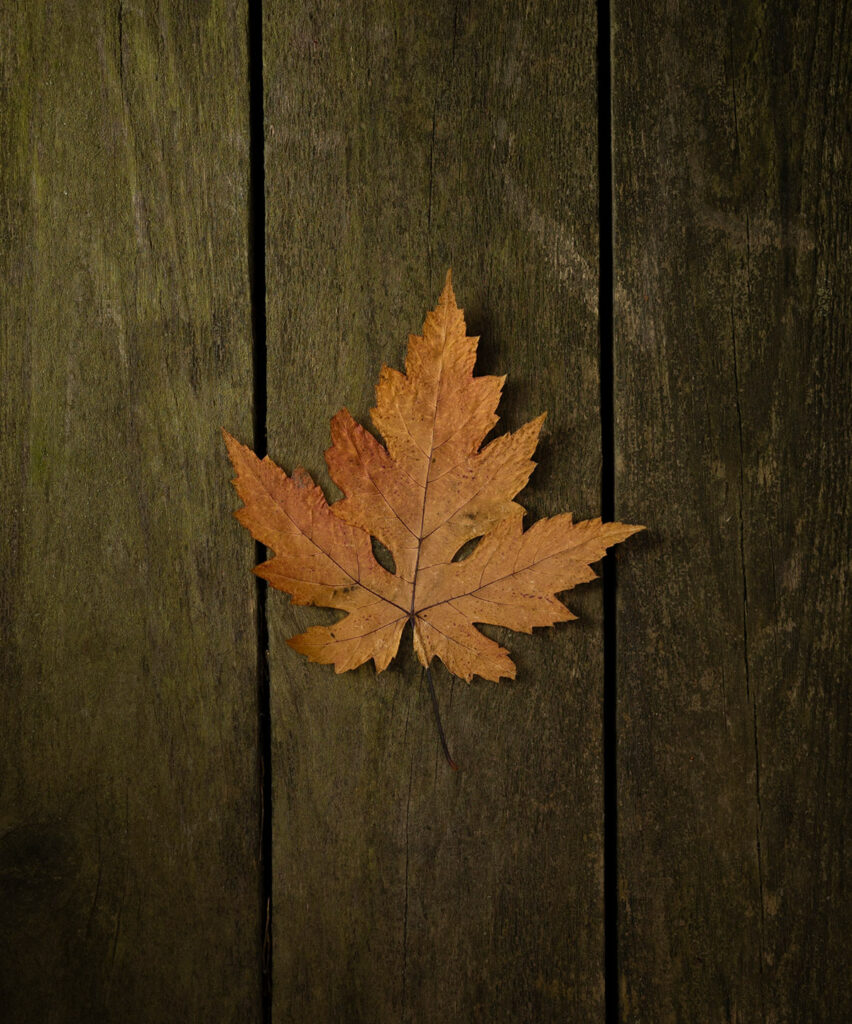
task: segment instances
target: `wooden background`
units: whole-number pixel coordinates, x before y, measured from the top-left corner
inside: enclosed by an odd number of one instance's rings
[[[11,1022],[325,1021],[839,1022],[850,1017],[846,875],[850,505],[850,11],[845,3],[592,0],[325,4],[310,1],[36,2],[0,8],[2,343],[0,350],[0,1017]],[[598,515],[607,474],[614,476],[616,517],[648,525],[618,556],[605,709],[603,586],[584,587],[568,600],[580,622],[508,640],[519,667],[517,682],[459,684],[439,669],[436,682],[458,774],[443,763],[417,664],[406,652],[378,679],[370,667],[342,677],[298,658],[284,639],[325,614],[267,595],[271,722],[271,895],[265,892],[254,546],[230,515],[236,505],[219,427],[250,442],[265,367],[268,450],[287,470],[303,463],[333,495],[323,460],[330,416],[344,404],[364,422],[381,365],[401,366],[408,333],[418,331],[450,265],[471,332],[482,335],[478,370],[510,374],[500,425],[511,430],[546,408],[548,425],[525,503],[533,514]],[[601,346],[612,352],[613,449],[601,442]],[[614,280],[599,273],[611,184]],[[263,60],[263,120],[251,119],[250,71]],[[612,182],[599,180],[599,129],[612,156]],[[598,62],[599,24],[611,56],[611,86]],[[258,179],[265,185],[265,233],[254,221]],[[605,916],[604,842],[615,904]],[[617,746],[604,748],[604,712],[614,720]],[[604,773],[616,795],[605,822]]]

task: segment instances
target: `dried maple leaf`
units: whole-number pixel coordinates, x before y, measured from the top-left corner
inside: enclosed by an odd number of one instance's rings
[[[498,419],[495,412],[506,377],[472,376],[478,338],[467,336],[462,310],[457,307],[449,273],[436,310],[427,314],[422,336],[410,336],[405,374],[383,367],[371,420],[386,442],[385,448],[343,408],[331,421],[332,446],[325,454],[332,478],[346,496],[330,506],[305,469],[288,476],[267,457],[262,460],[224,431],[225,439],[237,476],[233,482],[244,505],[235,515],[276,556],[254,569],[273,586],[289,593],[295,603],[333,607],[348,613],[332,626],[314,626],[288,642],[312,661],[334,665],[337,672],[353,669],[372,658],[378,671],[385,669],[397,651],[405,623],[412,623],[415,650],[424,667],[437,655],[452,673],[469,681],[475,673],[489,680],[516,676],[507,651],[478,631],[474,623],[490,623],[522,632],[576,618],[555,595],[596,577],[589,564],[602,559],[607,549],[643,527],[593,519],[574,524],[569,513],[542,520],[523,532],[523,508],[513,500],[528,480],[544,415],[478,449]],[[371,535],[391,550],[396,572],[386,571],[373,555]],[[482,538],[469,558],[453,561],[461,546],[476,537]]]

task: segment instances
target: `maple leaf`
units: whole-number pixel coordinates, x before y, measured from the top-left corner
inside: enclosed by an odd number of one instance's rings
[[[267,457],[261,459],[223,430],[236,475],[234,485],[244,504],[235,515],[256,539],[274,551],[274,557],[254,570],[271,585],[290,594],[294,603],[331,607],[348,613],[331,626],[314,626],[287,642],[314,662],[332,664],[339,673],[371,660],[383,671],[397,652],[405,623],[412,623],[414,648],[424,667],[437,655],[452,673],[469,681],[476,674],[493,681],[516,675],[509,652],[477,630],[475,623],[488,623],[523,632],[576,618],[555,595],[597,577],[590,567],[612,546],[644,527],[594,519],[574,523],[569,513],[542,520],[523,531],[524,508],[513,500],[528,481],[544,416],[479,448],[498,420],[496,409],[506,377],[473,375],[478,338],[467,336],[462,310],[457,307],[449,272],[437,308],[426,316],[422,337],[410,335],[405,374],[383,367],[371,420],[384,439],[385,447],[343,408],[331,421],[332,446],[325,454],[331,477],[346,497],[330,505],[304,468],[289,476]],[[389,572],[374,558],[371,537],[377,538],[392,553],[396,572]],[[482,538],[468,558],[452,561],[462,546],[476,537]]]

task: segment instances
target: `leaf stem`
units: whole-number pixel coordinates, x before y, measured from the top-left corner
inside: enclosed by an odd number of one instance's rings
[[[443,728],[436,694],[433,683],[431,671],[431,666],[425,667],[425,676],[431,700],[438,732],[443,752],[446,759],[450,767],[457,772],[458,766],[454,761],[450,754]]]

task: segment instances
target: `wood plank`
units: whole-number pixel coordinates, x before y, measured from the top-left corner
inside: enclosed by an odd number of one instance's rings
[[[333,12],[316,3],[265,3],[265,41],[270,453],[288,472],[301,463],[334,495],[321,454],[329,445],[329,419],[343,404],[365,424],[382,363],[401,368],[409,333],[418,333],[450,266],[471,333],[482,334],[478,372],[509,373],[502,424],[513,429],[546,408],[550,417],[526,505],[537,516],[570,508],[584,516],[599,512],[600,432],[598,410],[595,16],[592,2],[527,6],[517,3],[405,5],[359,0]],[[516,683],[454,682],[439,667],[436,682],[457,774],[442,759],[419,667],[404,637],[404,653],[378,678],[371,665],[345,677],[306,662],[287,647],[284,639],[333,613],[294,608],[277,592],[269,598],[273,732],[274,1020],[542,1021],[600,1019],[602,1011],[601,588],[579,592],[571,602],[582,621],[532,637],[504,636],[519,666]]]
[[[617,0],[613,6],[616,311],[617,513],[649,524],[649,531],[619,567],[618,645],[622,1006],[624,1021],[836,1021],[852,1019],[847,972],[849,905],[843,890],[847,806],[850,499],[848,463],[850,363],[849,18],[848,6],[714,2],[704,5]]]
[[[4,525],[0,542],[0,667],[4,692],[0,735],[0,1016],[17,1022],[258,1020],[259,1008],[255,634],[250,552],[230,514],[235,505],[218,428],[251,429],[251,369],[247,247],[248,101],[244,4],[217,0],[204,5],[3,4],[0,44],[3,217],[0,482]]]

